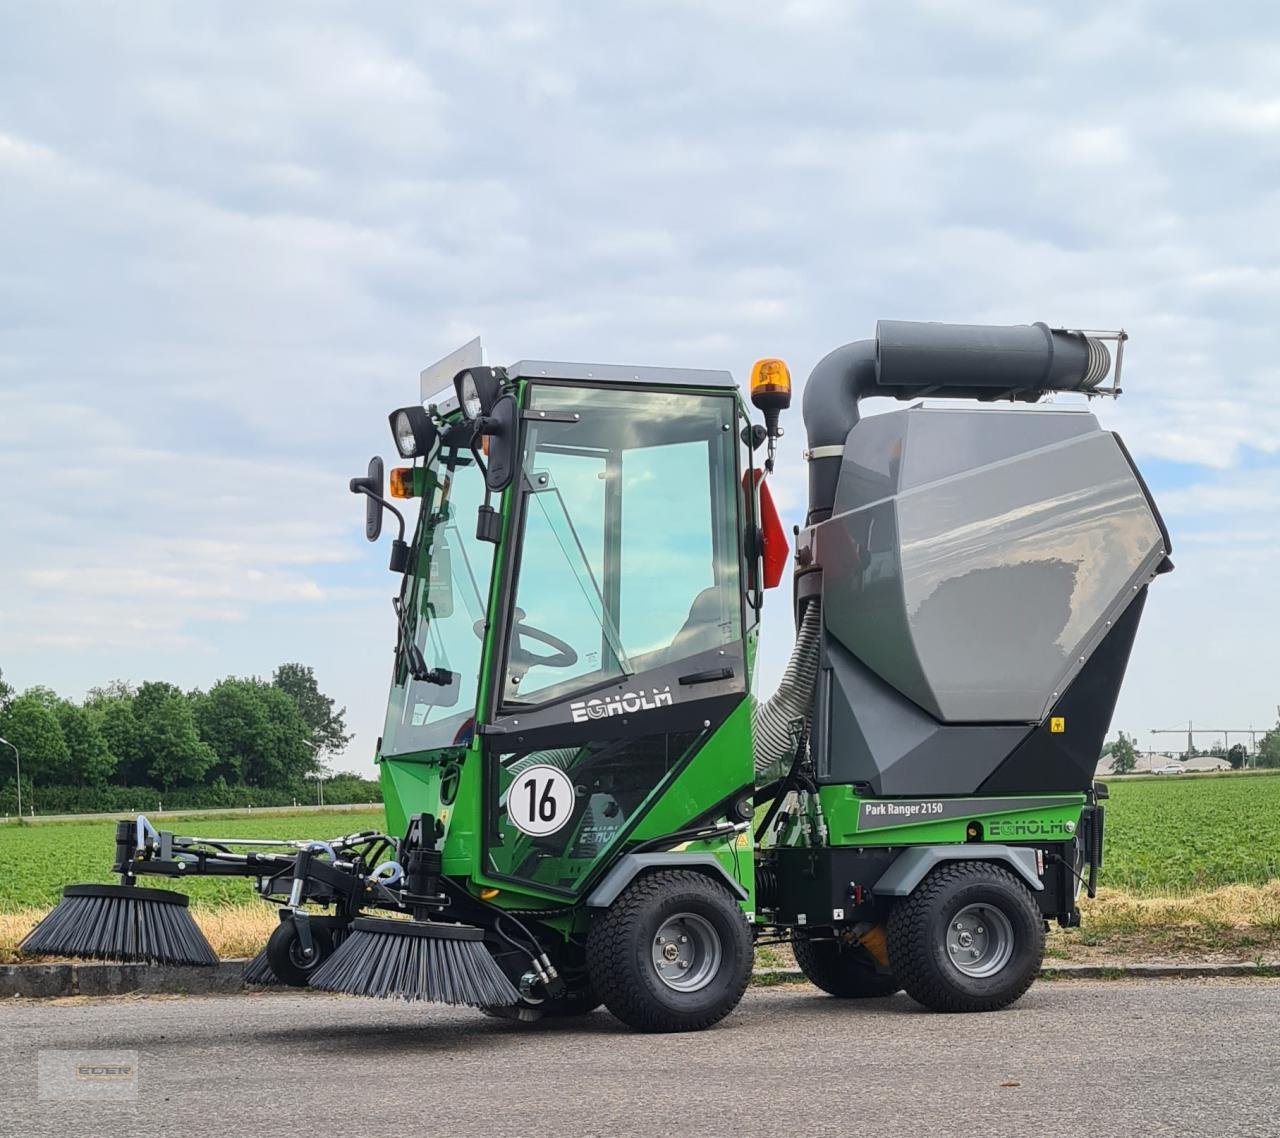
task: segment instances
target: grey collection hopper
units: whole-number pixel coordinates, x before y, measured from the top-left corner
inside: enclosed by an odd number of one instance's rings
[[[799,602],[820,601],[824,625],[811,740],[818,781],[861,784],[878,794],[1052,791],[1087,789],[1115,702],[1148,583],[1170,565],[1170,543],[1153,502],[1123,443],[1084,408],[915,407],[861,419],[856,402],[865,395],[890,394],[903,399],[934,385],[967,398],[980,398],[981,342],[1000,329],[966,337],[952,325],[893,325],[901,354],[904,329],[919,328],[924,347],[897,376],[911,381],[876,386],[885,371],[881,345],[871,340],[848,346],[819,363],[805,397],[811,464],[810,525],[799,536]],[[1101,378],[1092,340],[1068,340],[1087,389]],[[846,435],[838,446],[831,436],[833,407],[840,407]],[[1039,325],[1016,331],[1026,343],[1046,342]],[[1074,387],[1074,377],[1045,370],[1056,390]],[[1005,397],[1029,399],[1044,393],[1031,384]],[[959,344],[951,372],[943,346]],[[962,382],[937,384],[950,373]]]

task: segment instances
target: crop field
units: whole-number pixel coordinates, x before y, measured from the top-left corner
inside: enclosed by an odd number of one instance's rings
[[[1112,781],[1107,813],[1106,858],[1101,881],[1108,890],[1143,898],[1198,893],[1229,885],[1262,885],[1280,877],[1280,776],[1250,774],[1203,778],[1186,776]],[[103,821],[0,826],[0,913],[54,905],[64,883],[113,881],[109,868],[114,849],[114,822]],[[209,836],[294,838],[325,837],[383,826],[382,811],[353,809],[350,813],[247,815],[164,820],[161,825],[176,832]],[[201,907],[254,901],[248,880],[207,878],[188,880],[181,885]]]
[[[1246,774],[1215,777],[1174,776],[1109,782],[1111,800],[1107,803],[1105,859],[1101,880],[1108,887],[1141,896],[1193,893],[1233,884],[1262,884],[1280,877],[1280,775]]]

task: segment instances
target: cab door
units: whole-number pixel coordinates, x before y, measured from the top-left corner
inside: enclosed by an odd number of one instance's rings
[[[503,650],[492,686],[496,698],[485,737],[485,870],[489,876],[517,879],[557,894],[577,894],[678,781],[747,692],[736,400],[732,393],[535,384],[531,385],[514,538],[507,552]],[[664,813],[689,825],[709,805],[704,789],[675,805],[665,801]],[[751,754],[744,753],[741,771],[722,771],[726,793],[750,781]]]

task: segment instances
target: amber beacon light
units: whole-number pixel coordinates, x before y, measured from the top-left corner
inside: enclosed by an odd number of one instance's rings
[[[788,408],[791,401],[791,379],[788,367],[783,360],[775,358],[765,358],[756,361],[752,368],[750,383],[750,395],[753,405],[764,413],[768,442],[768,454],[765,466],[767,471],[772,471],[777,438],[783,434],[778,422],[780,412]]]

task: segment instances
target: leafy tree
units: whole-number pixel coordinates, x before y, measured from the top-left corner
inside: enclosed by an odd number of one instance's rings
[[[334,700],[320,692],[313,668],[297,663],[284,663],[277,668],[273,677],[273,686],[289,695],[295,703],[308,730],[312,752],[318,764],[324,757],[341,752],[354,736],[346,731],[345,717],[346,707],[334,711]]]
[[[134,692],[122,686],[109,685],[105,688],[91,689],[84,708],[95,724],[113,759],[113,769],[121,785],[145,784],[147,777],[146,762],[140,750],[138,740],[138,724],[133,712]]]
[[[190,785],[200,782],[218,758],[214,751],[197,733],[191,699],[175,686],[164,682],[147,682],[140,686],[133,701],[133,713],[136,724],[136,745],[147,766],[147,773],[157,786],[165,790],[176,785]]]
[[[115,679],[104,685],[97,686],[89,689],[85,702],[85,706],[93,706],[107,700],[125,698],[132,700],[137,693],[136,687],[126,680]]]
[[[36,785],[52,785],[63,781],[68,774],[69,758],[67,747],[57,715],[45,705],[42,694],[38,691],[34,695],[26,693],[11,700],[0,715],[0,734],[16,747],[21,757],[23,775]],[[7,758],[12,759],[12,754],[5,748]]]
[[[278,788],[294,786],[311,773],[315,766],[311,732],[290,695],[258,678],[227,677],[195,699],[196,718],[201,738],[218,754],[214,774],[232,783]]]
[[[0,668],[0,711],[2,711],[8,704],[14,693],[14,689],[3,678],[3,670]]]
[[[52,689],[42,685],[35,685],[23,691],[22,698],[42,707],[56,715],[62,702],[61,698]]]
[[[1227,752],[1225,756],[1229,763],[1232,769],[1237,770],[1241,769],[1245,763],[1247,753],[1244,745],[1240,743],[1235,743]]]
[[[1132,773],[1136,768],[1137,755],[1135,745],[1136,739],[1129,737],[1122,731],[1112,748],[1110,769],[1112,773],[1119,774]]]
[[[220,779],[231,785],[243,784],[246,769],[254,764],[260,742],[260,730],[263,725],[260,698],[253,681],[244,681],[232,676],[214,684],[208,692],[193,697],[193,708],[198,732],[202,740],[212,748],[217,758],[209,773],[215,780]]]
[[[1274,728],[1268,731],[1263,737],[1259,745],[1257,761],[1257,766],[1270,769],[1280,768],[1280,723]]]
[[[69,773],[76,784],[98,786],[104,784],[115,770],[116,760],[100,730],[96,719],[90,711],[68,700],[61,700],[56,711],[69,754]]]

